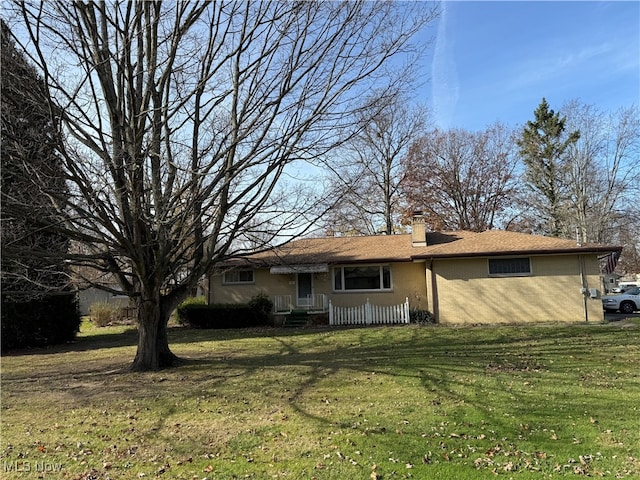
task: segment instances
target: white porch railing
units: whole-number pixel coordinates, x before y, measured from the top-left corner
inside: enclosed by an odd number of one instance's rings
[[[409,313],[409,301],[408,296],[403,304],[388,306],[384,306],[372,305],[367,298],[366,304],[360,306],[350,307],[340,307],[334,306],[329,300],[329,321],[330,325],[360,325],[383,324],[401,324],[410,322]]]
[[[328,308],[328,297],[324,294],[308,294],[304,308],[310,311],[317,312],[326,312]]]
[[[274,309],[275,313],[288,312],[292,311],[294,307],[292,301],[292,295],[276,295],[274,298]]]
[[[328,307],[328,300],[326,295],[322,294],[309,294],[305,299],[298,299],[297,306],[294,302],[294,299],[292,295],[276,295],[274,298],[274,309],[275,313],[287,313],[297,309],[310,311],[311,312],[326,312]]]

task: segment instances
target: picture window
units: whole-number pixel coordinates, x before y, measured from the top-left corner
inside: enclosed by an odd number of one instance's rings
[[[339,291],[354,291],[391,290],[392,286],[391,270],[391,266],[356,266],[334,267],[334,290]]]

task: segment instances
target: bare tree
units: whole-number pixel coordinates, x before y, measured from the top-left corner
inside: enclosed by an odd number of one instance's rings
[[[401,69],[391,70],[389,62],[409,50],[411,37],[432,17],[425,5],[388,2],[49,2],[29,1],[14,4],[23,31],[16,35],[39,69],[55,104],[63,111],[59,128],[67,137],[64,162],[72,198],[58,204],[63,233],[89,247],[89,251],[72,257],[73,262],[111,273],[138,307],[138,348],[132,368],[144,371],[173,365],[177,359],[169,348],[166,326],[170,313],[192,287],[220,261],[243,253],[259,244],[262,249],[303,228],[315,194],[302,199],[282,186],[281,179],[293,163],[314,161],[342,143],[341,135],[359,109],[361,95],[372,88],[389,92],[402,77]]]
[[[402,210],[400,187],[405,174],[401,167],[401,160],[407,153],[412,142],[423,134],[426,125],[427,113],[423,106],[411,106],[405,95],[400,94],[387,100],[382,96],[371,96],[366,100],[367,107],[359,113],[356,132],[342,150],[342,156],[333,166],[332,180],[335,198],[339,198],[325,217],[325,229],[343,234],[395,234],[401,223]]]
[[[627,216],[620,226],[614,238],[615,243],[623,246],[622,254],[616,269],[619,272],[625,274],[636,274],[636,277],[640,271],[640,235],[637,234],[640,232],[640,219],[637,214],[637,208],[635,216]]]
[[[403,186],[409,212],[416,209],[422,210],[430,227],[436,230],[444,229],[482,231],[507,225],[511,213],[509,209],[516,189],[516,173],[517,162],[512,132],[501,124],[496,124],[481,132],[469,132],[464,130],[432,131],[415,142],[403,163],[405,180]]]
[[[629,222],[633,223],[638,217],[637,199],[640,192],[640,165],[637,160],[640,149],[640,113],[635,106],[624,108],[612,113],[603,113],[594,106],[582,104],[575,100],[564,105],[562,110],[567,120],[567,125],[570,130],[577,130],[581,132],[580,139],[568,149],[568,165],[566,182],[569,187],[569,204],[567,210],[567,217],[568,236],[577,231],[580,242],[606,242],[619,241],[617,237]]]

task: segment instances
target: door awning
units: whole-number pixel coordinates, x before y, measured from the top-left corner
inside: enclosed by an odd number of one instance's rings
[[[298,265],[285,265],[273,266],[269,269],[271,274],[282,274],[305,273],[327,273],[329,270],[328,264],[302,264]]]

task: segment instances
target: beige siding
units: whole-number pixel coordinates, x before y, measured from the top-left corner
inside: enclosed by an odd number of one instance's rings
[[[576,255],[549,256],[531,257],[532,275],[519,277],[490,277],[488,273],[488,260],[484,258],[448,260],[437,260],[432,264],[436,283],[432,287],[437,293],[435,309],[440,323],[522,323],[556,321],[576,322],[585,321],[585,309],[580,266],[580,256]],[[584,256],[584,272],[589,288],[599,288],[599,280],[597,259],[595,255]],[[601,299],[587,299],[587,314],[590,321],[603,321]]]
[[[408,296],[411,308],[424,308],[436,313],[438,322],[446,324],[483,323],[529,323],[555,321],[585,322],[585,304],[583,295],[580,263],[582,259],[587,288],[600,289],[600,283],[597,255],[531,256],[532,275],[516,277],[489,277],[488,258],[438,259],[425,263],[392,263],[392,291],[338,292],[333,290],[333,271],[313,275],[313,291],[317,294],[324,294],[337,306],[352,306],[364,304],[368,299],[372,304],[385,305],[401,304]],[[223,285],[221,275],[212,276],[210,283],[209,303],[245,303],[257,294],[266,294],[272,299],[277,295],[289,295],[296,299],[296,274],[271,274],[268,269],[261,269],[254,272],[255,283],[245,285]],[[586,313],[590,322],[599,322],[604,319],[600,298],[587,298]]]
[[[338,292],[333,291],[332,279],[329,279],[329,283],[323,286],[323,290],[315,293],[327,293],[335,306],[353,306],[365,304],[367,300],[376,305],[395,305],[403,303],[408,296],[411,308],[426,308],[426,295],[425,268],[424,263],[395,263],[391,264],[392,286],[392,291],[347,292],[342,291]]]
[[[393,305],[403,303],[408,296],[412,307],[426,308],[426,299],[425,270],[424,263],[395,263],[391,265],[392,291],[339,292],[333,291],[333,268],[327,273],[313,274],[313,293],[318,294],[325,294],[336,306],[352,306],[364,304],[369,299],[372,303],[380,305]],[[290,295],[295,299],[296,291],[296,274],[271,274],[268,269],[259,269],[254,272],[254,284],[223,285],[222,275],[211,276],[210,285],[209,303],[245,303],[255,295],[263,293],[273,299],[277,295]]]
[[[231,304],[246,303],[253,297],[259,294],[265,294],[271,298],[276,295],[292,294],[295,290],[295,277],[290,275],[271,275],[268,269],[258,269],[254,271],[254,283],[250,284],[223,284],[223,275],[213,275],[210,280],[209,287],[209,304]],[[293,286],[288,283],[294,281]]]

